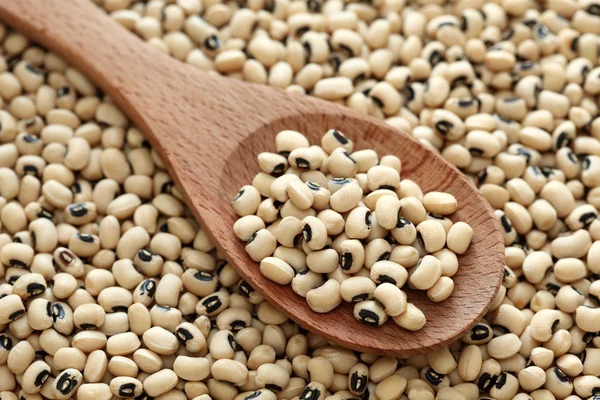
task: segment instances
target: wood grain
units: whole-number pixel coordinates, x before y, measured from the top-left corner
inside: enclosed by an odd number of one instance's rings
[[[270,302],[303,327],[351,349],[404,357],[430,350],[457,339],[485,313],[501,282],[503,271],[504,245],[491,208],[470,181],[438,155],[427,149],[407,134],[397,131],[374,119],[361,116],[348,109],[306,96],[288,95],[279,90],[232,80],[199,71],[154,50],[109,18],[89,0],[11,0],[0,2],[0,20],[55,52],[86,75],[116,102],[167,161],[171,175],[184,191],[188,205],[199,222],[209,230],[217,246],[241,275]],[[460,268],[455,278],[456,288],[450,299],[440,304],[430,303],[422,293],[408,292],[410,300],[425,312],[428,321],[424,329],[416,333],[404,331],[391,321],[381,328],[368,327],[352,318],[351,305],[346,304],[326,315],[312,313],[302,298],[294,294],[290,288],[276,285],[262,277],[256,264],[244,253],[244,246],[233,235],[232,226],[236,218],[229,203],[240,186],[249,183],[258,170],[255,156],[262,151],[274,150],[274,135],[282,129],[294,129],[305,133],[314,144],[328,128],[340,129],[355,141],[357,149],[372,148],[382,154],[396,154],[403,162],[402,177],[416,180],[425,191],[440,190],[455,194],[460,206],[453,219],[468,222],[475,231],[470,250],[460,258]]]

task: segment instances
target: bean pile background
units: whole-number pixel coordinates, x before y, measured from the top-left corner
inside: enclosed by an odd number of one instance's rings
[[[595,399],[600,397],[600,302],[600,234],[597,210],[600,205],[600,121],[598,117],[600,1],[459,0],[454,2],[274,0],[223,3],[213,0],[148,1],[108,0],[97,2],[112,16],[151,45],[201,69],[329,99],[383,119],[423,140],[471,177],[495,209],[505,235],[507,275],[489,314],[463,339],[442,350],[404,360],[350,352],[302,330],[261,299],[219,256],[203,231],[196,226],[160,161],[128,119],[81,74],[54,56],[1,26],[0,87],[0,255],[3,277],[0,317],[5,322],[0,339],[0,388],[2,399],[78,398],[109,399],[113,392],[122,396],[185,399],[383,399]]]

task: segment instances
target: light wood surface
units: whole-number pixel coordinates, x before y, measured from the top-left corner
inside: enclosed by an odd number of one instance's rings
[[[56,53],[82,72],[116,102],[166,160],[171,175],[184,191],[188,205],[199,222],[209,230],[217,246],[241,275],[270,302],[304,328],[352,349],[397,356],[408,356],[432,349],[457,339],[485,313],[502,280],[504,248],[502,236],[493,217],[492,209],[473,185],[456,169],[408,135],[393,129],[374,119],[362,117],[348,109],[306,96],[292,95],[264,86],[248,84],[203,72],[160,53],[144,43],[108,17],[89,0],[5,0],[0,2],[0,19]],[[396,154],[403,162],[402,177],[416,180],[425,191],[438,190],[454,193],[459,202],[459,208],[452,219],[466,221],[474,228],[474,238],[469,251],[460,258],[460,268],[455,278],[455,292],[446,302],[435,304],[428,301],[424,293],[408,292],[409,299],[425,312],[428,321],[424,329],[416,333],[403,330],[390,321],[380,328],[368,327],[353,318],[351,305],[346,303],[329,314],[316,314],[309,309],[304,299],[294,294],[290,287],[279,286],[262,277],[257,266],[245,253],[244,246],[233,234],[232,226],[236,218],[230,203],[238,188],[249,183],[258,171],[256,156],[261,151],[274,151],[274,135],[282,129],[295,129],[307,135],[312,143],[319,143],[320,136],[330,128],[340,129],[354,141],[356,149],[372,148],[381,155]]]

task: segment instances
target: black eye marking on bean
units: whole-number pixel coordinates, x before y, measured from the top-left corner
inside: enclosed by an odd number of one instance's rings
[[[340,267],[344,270],[348,270],[351,268],[353,261],[353,257],[352,253],[348,252],[345,253],[341,254],[340,255]]]
[[[312,240],[312,229],[310,225],[311,224],[306,224],[303,228],[302,232],[304,240],[308,243],[309,242]]]
[[[597,214],[593,212],[589,212],[591,213],[586,213],[581,215],[579,219],[580,223],[581,221],[585,227],[589,226],[597,216]]]
[[[388,275],[384,274],[380,275],[379,274],[378,280],[380,284],[385,283],[390,283],[394,285],[396,285],[397,281],[395,279]]]
[[[54,216],[51,212],[42,208],[37,214],[36,214],[38,218],[44,218],[52,220]]]
[[[552,324],[551,328],[551,332],[554,333],[555,333],[557,329],[560,322],[559,318],[558,320],[557,318]]]
[[[40,141],[40,139],[36,136],[30,134],[26,134],[28,135],[23,136],[23,140],[28,143],[35,143]]]
[[[567,154],[567,156],[572,163],[577,163],[578,161],[577,156],[571,151],[570,150]]]
[[[80,324],[79,328],[83,330],[92,330],[97,328],[98,327],[94,324],[90,323],[82,323],[84,324]]]
[[[194,273],[194,278],[201,281],[212,281],[214,278],[215,277],[211,274],[206,272],[201,271],[197,271],[199,272]]]
[[[235,351],[237,351],[238,346],[233,335],[234,334],[229,334],[227,337],[228,342],[231,348]]]
[[[369,325],[377,326],[379,323],[379,316],[374,312],[370,310],[362,309],[358,313],[361,320]]]
[[[600,16],[600,5],[596,4],[591,4],[584,10],[588,13],[595,16]]]
[[[427,368],[426,371],[425,375],[425,379],[430,383],[435,386],[437,386],[442,383],[443,379],[446,376],[438,373],[431,368]]]
[[[505,232],[510,233],[512,230],[512,226],[509,221],[506,215],[502,215],[500,219],[502,225],[505,231]]]
[[[476,341],[484,340],[488,338],[490,333],[490,329],[487,325],[477,324],[471,330],[471,340]]]
[[[358,371],[356,371],[351,375],[350,380],[350,384],[351,388],[354,392],[361,393],[366,389],[367,385],[367,381],[366,376],[358,374]]]
[[[9,315],[8,319],[11,321],[13,321],[21,317],[25,314],[25,311],[23,310],[18,310]]]
[[[296,158],[296,163],[297,167],[302,169],[306,169],[310,168],[310,164],[306,159],[299,157]]]
[[[50,371],[48,370],[43,370],[37,375],[34,381],[34,385],[35,387],[39,387],[43,385],[46,381],[50,375]]]
[[[381,185],[377,188],[380,189],[384,189],[394,191],[397,189],[394,186],[390,185]]]
[[[210,313],[215,311],[219,309],[223,304],[221,300],[219,295],[213,295],[203,300],[202,303],[205,307],[208,313],[209,312]]]
[[[5,350],[11,350],[13,346],[13,342],[11,338],[5,335],[0,335],[0,348],[4,349]]]
[[[506,384],[507,378],[507,373],[502,373],[495,383],[495,387],[498,389],[500,389]]]
[[[115,312],[126,312],[128,311],[128,307],[124,305],[116,305],[112,307],[112,311]]]
[[[179,342],[184,345],[189,340],[193,339],[193,336],[187,329],[183,328],[179,328],[176,332]]]
[[[70,93],[70,89],[68,86],[64,86],[60,88],[56,91],[57,97],[60,97],[68,95]]]
[[[88,212],[86,205],[83,203],[78,203],[76,204],[70,205],[68,208],[69,213],[73,216],[76,217],[80,217],[85,216]]]
[[[221,45],[220,41],[216,35],[213,34],[211,35],[205,39],[204,44],[206,48],[210,50],[214,50],[218,49]]]
[[[120,386],[118,390],[119,396],[124,397],[134,397],[135,390],[136,388],[136,384],[134,383],[125,383]]]
[[[68,373],[63,372],[57,379],[59,381],[55,384],[59,392],[64,395],[67,395],[72,392],[75,387],[76,387],[78,383],[76,378],[72,376]]]
[[[252,393],[244,398],[244,400],[251,400],[256,398],[260,396],[261,394],[261,392],[260,391],[256,391]]]
[[[304,389],[299,398],[299,400],[318,400],[321,394],[320,390],[316,389],[314,389],[309,385]]]
[[[242,329],[247,327],[247,325],[245,321],[239,320],[235,320],[230,323],[231,329],[232,331],[236,332]]]
[[[479,174],[478,179],[478,183],[481,185],[486,180],[487,176],[487,168],[484,168]]]
[[[14,259],[10,259],[9,261],[9,265],[10,265],[17,268],[27,268],[27,264],[20,260]],[[16,243],[20,243],[22,242],[18,242]]]
[[[378,261],[388,260],[390,256],[391,253],[387,251],[385,252],[384,252],[379,256]]]
[[[94,243],[94,238],[93,236],[89,234],[85,234],[77,233],[76,235],[78,239],[85,243]]]
[[[238,286],[240,294],[247,298],[251,295],[250,294],[254,292],[254,290],[247,282],[242,280]]]
[[[494,375],[493,377],[489,372],[484,372],[480,377],[478,380],[477,385],[479,387],[480,391],[485,392],[489,391],[495,384],[498,377]]]
[[[365,300],[369,298],[369,294],[367,293],[361,293],[363,294],[359,294],[352,297],[352,302],[359,302]]]
[[[153,298],[156,290],[156,284],[154,280],[148,279],[140,286],[140,294],[143,295],[148,295],[146,296]]]
[[[316,183],[315,183],[311,181],[307,181],[306,184],[311,190],[316,191],[320,190],[321,186]]]
[[[142,249],[138,251],[138,256],[141,261],[146,262],[150,262],[152,259],[153,254],[147,250],[146,249]]]
[[[241,189],[236,195],[233,200],[234,201],[238,200],[239,199],[244,195],[245,191],[245,189]]]
[[[286,167],[284,163],[279,163],[281,164],[277,164],[273,169],[271,173],[271,175],[275,176],[279,176],[283,174],[285,171]]]
[[[55,322],[59,319],[64,319],[65,317],[65,312],[64,308],[61,304],[57,303],[56,303],[52,305],[52,314],[53,319]]]
[[[27,285],[27,290],[26,288],[27,293],[31,295],[32,296],[36,296],[44,292],[46,288],[43,284],[37,283],[31,283]]]
[[[265,385],[265,388],[275,392],[279,392],[282,390],[283,390],[281,386],[271,383]]]
[[[480,156],[484,154],[484,150],[475,147],[471,147],[468,149],[470,153],[471,154],[475,156]]]
[[[254,232],[253,234],[247,242],[247,244],[249,244],[253,242],[256,238],[258,233],[258,231]]]
[[[435,125],[436,130],[443,136],[447,136],[448,133],[454,126],[451,122],[447,121],[438,121]]]

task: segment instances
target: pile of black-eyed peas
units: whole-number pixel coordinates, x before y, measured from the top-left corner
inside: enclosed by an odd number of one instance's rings
[[[373,326],[381,326],[391,317],[399,326],[412,331],[420,330],[426,324],[426,317],[418,307],[410,302],[402,288],[406,285],[414,290],[426,290],[428,298],[434,302],[442,302],[452,294],[454,287],[452,277],[459,268],[458,256],[466,252],[472,239],[473,229],[461,220],[454,223],[447,216],[457,211],[458,202],[452,194],[441,192],[423,192],[417,183],[409,179],[401,179],[402,161],[392,154],[381,157],[372,149],[354,150],[354,143],[339,130],[331,129],[322,136],[320,145],[311,146],[307,138],[299,132],[290,130],[280,131],[275,138],[276,153],[262,152],[257,157],[261,171],[254,178],[251,185],[244,185],[233,199],[233,206],[239,218],[232,227],[238,238],[246,243],[246,251],[254,261],[259,262],[261,274],[279,285],[290,285],[295,293],[305,298],[310,308],[317,313],[329,313],[344,301],[354,303],[353,315],[358,320]]]
[[[489,313],[461,340],[435,352],[403,359],[352,352],[298,328],[252,290],[216,252],[206,233],[197,227],[159,158],[119,109],[79,72],[24,37],[0,26],[0,258],[2,277],[0,307],[0,390],[2,399],[109,399],[116,397],[214,400],[270,399],[334,400],[353,399],[409,400],[534,399],[597,399],[600,395],[600,286],[597,279],[600,272],[600,122],[598,118],[600,3],[596,0],[409,1],[375,0],[371,2],[263,0],[224,3],[217,0],[97,0],[107,13],[157,48],[202,69],[328,99],[386,120],[436,149],[475,181],[496,212],[506,240],[506,277]]]

